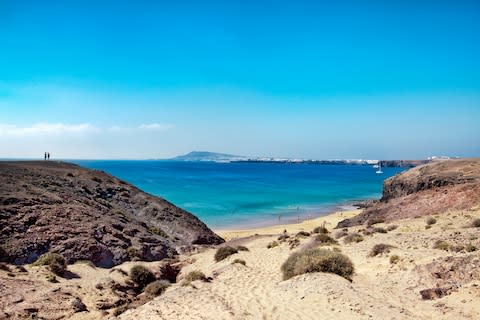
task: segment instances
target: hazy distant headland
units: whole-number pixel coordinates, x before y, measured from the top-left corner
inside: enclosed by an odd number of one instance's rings
[[[380,165],[383,167],[401,167],[408,168],[413,167],[431,162],[431,161],[452,159],[451,157],[445,156],[433,156],[426,159],[408,160],[409,159],[395,160],[361,159],[333,159],[323,160],[311,159],[293,158],[259,157],[253,157],[203,151],[192,151],[192,152],[169,159],[175,161],[200,161],[211,162],[234,163],[289,163],[296,164],[300,163],[313,164],[336,165],[342,165],[346,164],[351,165]]]

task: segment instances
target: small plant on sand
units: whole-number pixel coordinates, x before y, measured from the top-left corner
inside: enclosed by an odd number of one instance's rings
[[[231,255],[238,253],[238,250],[232,247],[228,246],[223,246],[225,247],[220,247],[215,254],[214,258],[216,262],[222,261]]]
[[[392,231],[398,228],[398,226],[396,225],[391,225],[387,226],[386,230],[388,231]]]
[[[430,217],[426,219],[426,224],[428,225],[432,225],[436,223],[437,221],[434,217]]]
[[[33,264],[35,266],[47,266],[49,270],[55,274],[60,276],[64,274],[67,268],[65,259],[60,254],[49,252],[51,253],[46,253],[39,257]]]
[[[378,255],[381,255],[385,253],[389,253],[393,246],[386,244],[380,243],[382,244],[376,244],[372,249],[369,254],[370,257],[374,257]]]
[[[434,249],[445,250],[445,251],[449,250],[450,246],[451,245],[447,242],[442,240],[436,240],[433,246]]]
[[[8,267],[8,265],[2,262],[0,262],[0,270],[3,270],[9,272],[12,270]]]
[[[155,277],[153,273],[147,268],[141,265],[134,265],[131,269],[129,275],[132,281],[137,284],[140,288],[143,288],[148,284],[154,281],[155,281]]]
[[[324,226],[318,226],[320,227],[316,227],[313,231],[313,233],[316,233],[325,234],[329,233],[328,229]]]
[[[52,283],[58,283],[58,281],[55,275],[54,274],[50,274],[46,276],[47,281],[48,281]]]
[[[160,269],[160,279],[169,281],[171,283],[175,283],[177,277],[181,270],[180,266],[175,266],[169,263],[166,264],[161,266]]]
[[[310,236],[310,233],[305,231],[301,231],[297,233],[296,236],[297,237],[306,237]]]
[[[147,296],[151,298],[161,295],[170,285],[169,281],[163,280],[156,280],[145,287],[144,291]]]
[[[367,226],[370,226],[381,223],[384,223],[385,221],[384,219],[379,217],[374,217],[376,218],[372,218],[367,221]]]
[[[239,251],[249,251],[249,249],[247,247],[243,246],[239,245],[241,246],[237,246],[236,249]]]
[[[291,237],[286,233],[281,235],[276,239],[282,242],[285,241]]]
[[[190,272],[185,276],[184,280],[188,281],[189,282],[198,281],[196,280],[206,281],[207,279],[207,278],[204,273],[198,270],[195,270]]]
[[[353,274],[354,270],[353,264],[348,257],[340,253],[323,249],[315,248],[293,253],[285,262],[282,266],[281,269],[283,273],[283,279],[286,280],[297,275],[306,273],[319,272],[333,273],[341,276],[349,280]]]
[[[432,225],[425,225],[425,228],[426,230],[431,229]]]
[[[240,259],[236,259],[231,263],[233,264],[237,264],[235,263],[241,264],[245,266],[246,264],[245,260]]]
[[[122,314],[123,313],[128,310],[128,304],[123,304],[125,305],[122,305],[114,309],[113,314],[114,316],[118,316]]]
[[[354,234],[347,235],[344,239],[344,243],[347,244],[354,242],[356,243],[360,242],[364,240],[363,236],[357,233],[352,233]]]
[[[319,243],[322,245],[331,245],[338,244],[338,242],[334,239],[326,234],[318,234],[315,238],[315,242]]]
[[[373,232],[376,233],[387,233],[387,230],[383,228],[379,227],[375,227],[374,229],[373,227]]]
[[[339,239],[348,235],[348,231],[343,230],[336,232],[334,235],[335,239]]]
[[[269,249],[279,246],[279,243],[277,241],[273,241],[273,242],[268,243],[267,248]]]
[[[480,218],[476,218],[478,219],[474,219],[471,224],[471,226],[476,228],[480,228]]]
[[[397,255],[392,255],[389,260],[390,262],[390,264],[394,264],[398,263],[398,262],[400,259],[401,258]]]
[[[465,246],[465,251],[468,252],[472,252],[477,251],[477,247],[473,245],[471,243]]]

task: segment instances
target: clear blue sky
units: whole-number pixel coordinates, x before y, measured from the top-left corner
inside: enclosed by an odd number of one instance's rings
[[[423,158],[432,155],[480,156],[480,1],[305,1],[0,1],[0,157],[34,157],[46,150],[64,158],[163,158],[197,149],[245,155],[314,158]]]

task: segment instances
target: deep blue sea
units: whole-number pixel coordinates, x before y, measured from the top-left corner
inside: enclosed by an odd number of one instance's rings
[[[128,182],[151,194],[160,196],[196,215],[210,227],[214,229],[251,227],[275,224],[279,222],[283,223],[296,221],[299,215],[302,220],[310,216],[316,217],[334,210],[347,209],[348,205],[357,200],[380,198],[382,190],[383,180],[400,172],[401,168],[383,168],[384,174],[376,174],[372,166],[346,165],[283,164],[279,163],[225,163],[203,162],[143,161],[79,160],[74,162],[86,167],[102,170]]]

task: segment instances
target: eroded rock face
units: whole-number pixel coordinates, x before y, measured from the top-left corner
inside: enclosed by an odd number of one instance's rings
[[[387,221],[428,215],[445,212],[447,210],[461,210],[470,208],[480,203],[480,159],[464,159],[460,160],[454,160],[438,161],[414,168],[386,180],[384,184],[382,199],[368,207],[358,216],[343,221],[338,224],[337,229],[366,223],[370,220],[382,220]]]
[[[163,199],[145,193],[131,185],[103,172],[83,168],[76,165],[58,162],[0,162],[0,260],[18,264],[31,263],[46,251],[54,251],[63,255],[69,263],[79,260],[91,260],[96,266],[109,267],[137,258],[148,261],[159,260],[175,255],[179,247],[195,244],[218,244],[224,241],[196,217]]]

